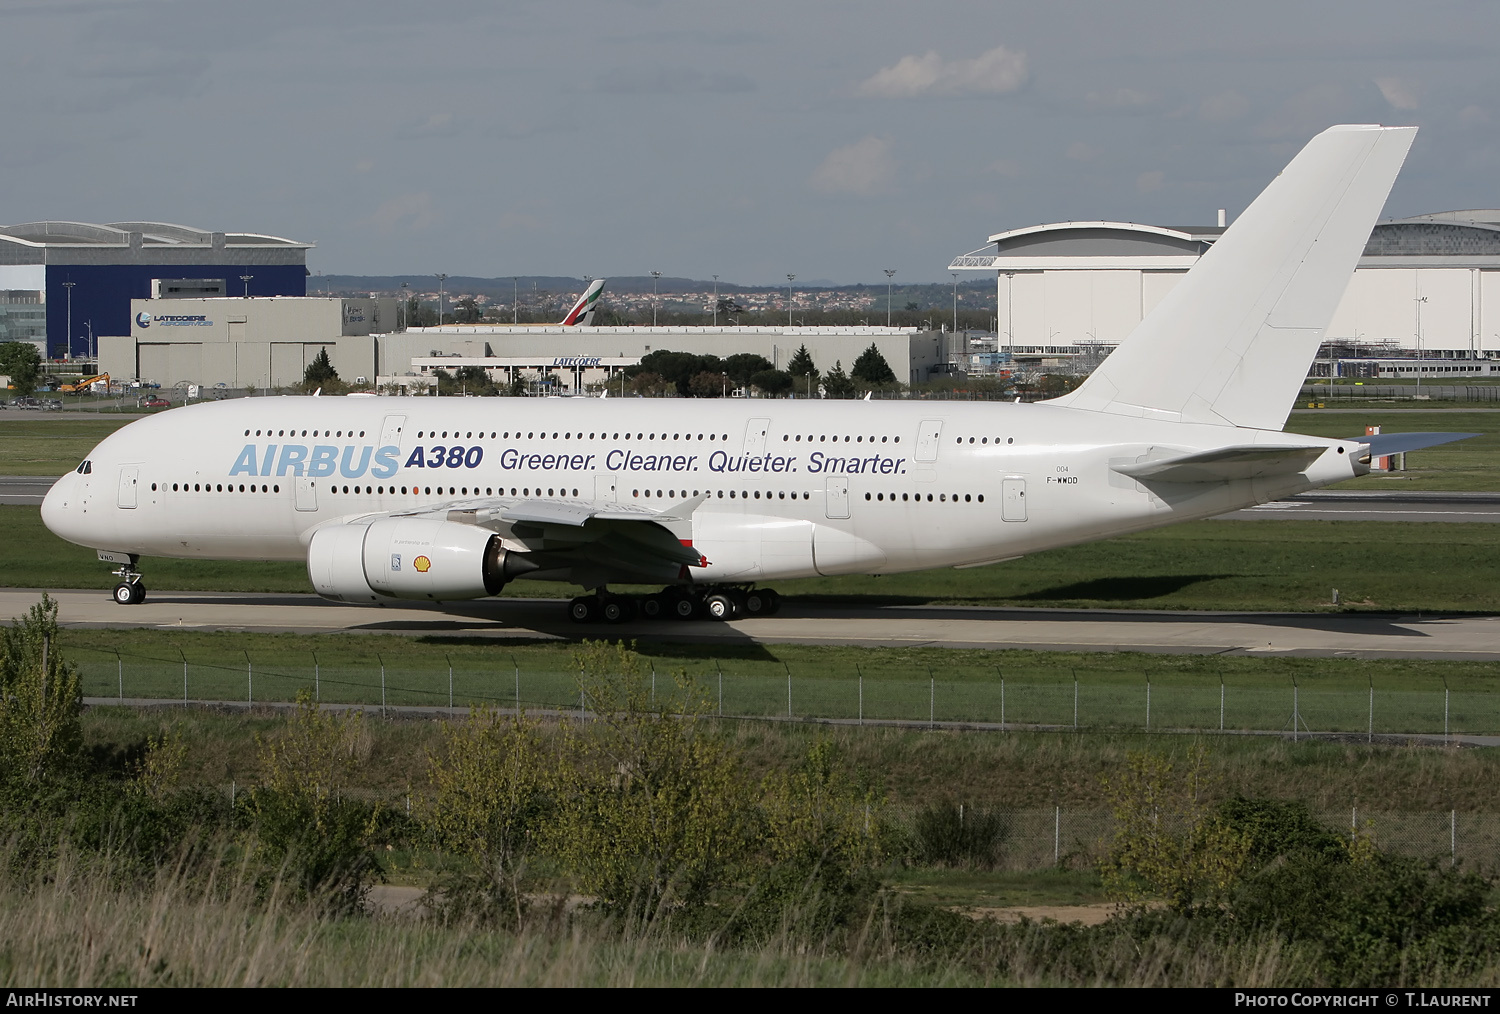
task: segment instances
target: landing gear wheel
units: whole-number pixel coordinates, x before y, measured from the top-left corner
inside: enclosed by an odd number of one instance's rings
[[[580,596],[572,600],[569,605],[569,618],[576,623],[591,623],[598,622],[600,615],[600,602],[596,596]]]
[[[684,594],[671,599],[670,603],[671,615],[677,619],[685,621],[695,619],[698,613],[698,603],[695,598],[688,594]]]
[[[773,610],[773,602],[772,593],[762,589],[754,589],[745,594],[743,606],[745,613],[749,616],[762,616],[769,615]]]
[[[616,624],[628,622],[635,616],[635,605],[631,599],[622,597],[611,597],[604,600],[601,607],[601,613],[605,622]]]
[[[722,621],[733,620],[739,611],[737,605],[731,596],[721,593],[715,593],[708,596],[704,601],[705,610],[710,618]]]
[[[670,613],[669,608],[662,595],[652,595],[642,598],[640,605],[640,612],[646,620],[656,620],[665,618]]]
[[[134,582],[122,582],[115,586],[112,594],[116,603],[122,605],[133,605],[142,603],[146,596],[146,588],[140,581]]]
[[[763,615],[774,615],[779,612],[781,604],[781,599],[778,593],[773,589],[761,589],[760,593],[766,600],[766,606]]]

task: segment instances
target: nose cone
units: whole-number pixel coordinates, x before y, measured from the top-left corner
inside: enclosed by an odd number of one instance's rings
[[[77,473],[70,473],[60,478],[49,490],[41,504],[41,515],[44,525],[57,536],[80,545],[86,544],[83,540],[84,527],[82,515],[80,477]]]

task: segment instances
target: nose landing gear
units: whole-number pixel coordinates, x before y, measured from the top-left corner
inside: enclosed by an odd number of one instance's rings
[[[113,576],[120,578],[120,582],[114,588],[112,594],[115,602],[120,605],[135,605],[144,602],[146,598],[146,588],[142,579],[143,575],[135,567],[139,557],[132,555],[122,562],[117,556],[110,562],[121,562],[121,566],[112,572]]]

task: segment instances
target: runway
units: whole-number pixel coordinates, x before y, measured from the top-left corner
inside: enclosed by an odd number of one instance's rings
[[[55,477],[41,476],[0,476],[0,505],[40,506],[45,495],[55,481]]]
[[[1357,520],[1412,522],[1500,523],[1500,493],[1438,492],[1391,490],[1348,492],[1320,490],[1220,516],[1219,520]],[[0,505],[39,506],[55,478],[43,476],[0,476]]]
[[[378,634],[544,639],[599,637],[738,645],[789,643],[833,645],[1146,652],[1168,654],[1294,655],[1307,657],[1416,658],[1500,661],[1500,617],[1457,617],[1348,613],[1234,613],[1032,609],[935,606],[828,605],[788,602],[779,616],[722,623],[707,621],[636,622],[620,625],[574,625],[566,620],[562,600],[508,599],[453,604],[445,611],[418,603],[386,608],[334,604],[311,595],[151,592],[145,604],[129,607],[115,605],[106,591],[56,591],[62,625],[72,628],[150,628],[168,630]],[[40,598],[40,590],[0,589],[0,618],[19,616]]]

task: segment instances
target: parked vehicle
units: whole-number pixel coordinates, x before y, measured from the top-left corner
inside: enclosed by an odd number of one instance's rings
[[[170,402],[166,399],[159,397],[154,397],[144,400],[144,407],[149,408],[165,408],[170,407]]]

